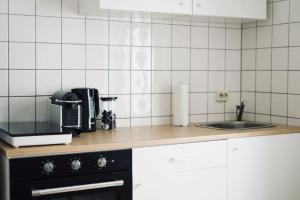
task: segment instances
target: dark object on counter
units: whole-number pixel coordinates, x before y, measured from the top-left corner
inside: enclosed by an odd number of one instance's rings
[[[104,110],[102,113],[102,120],[101,118],[103,129],[106,130],[115,129],[116,127],[116,116],[112,111],[108,111]]]
[[[50,200],[59,199],[63,200],[80,199],[88,200],[92,199],[103,200],[132,200],[132,150],[119,150],[117,151],[109,151],[69,154],[42,156],[25,158],[9,159],[7,164],[9,173],[6,184],[10,186],[10,190],[3,191],[8,200]]]
[[[242,121],[243,113],[244,113],[244,109],[246,105],[246,102],[244,101],[242,101],[241,104],[236,106],[236,113],[237,121]]]
[[[101,126],[103,130],[108,130],[115,129],[116,127],[116,116],[114,107],[113,103],[117,100],[117,97],[102,97],[101,100],[101,110],[102,114],[101,119]]]
[[[81,113],[82,126],[81,131],[84,132],[89,132],[96,131],[96,118],[100,112],[99,105],[99,94],[97,89],[91,88],[77,88],[71,90],[73,94],[74,93],[77,94],[79,98],[82,102],[81,104],[82,106],[82,115]]]
[[[61,92],[57,92],[50,98],[51,100],[50,111],[50,121],[54,124],[59,125],[57,126],[61,127],[61,132],[67,132],[72,133],[73,136],[78,136],[81,132],[81,128],[82,123],[81,118],[81,106],[82,100],[80,100],[77,94],[70,92],[63,92],[59,91]]]
[[[116,101],[117,99],[117,97],[103,97],[102,96],[101,101],[105,102]]]

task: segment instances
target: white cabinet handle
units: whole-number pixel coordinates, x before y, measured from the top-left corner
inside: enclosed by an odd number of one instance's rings
[[[235,152],[239,150],[239,149],[240,148],[236,147],[231,150],[234,152]]]
[[[179,163],[180,162],[181,163],[185,163],[189,161],[182,159],[177,159],[173,157],[169,159],[169,162],[172,163]]]
[[[185,5],[184,2],[179,2],[179,6],[184,6]]]
[[[143,186],[141,183],[138,183],[134,185],[135,190],[136,189]]]
[[[199,2],[197,3],[196,4],[196,5],[198,8],[202,6]]]

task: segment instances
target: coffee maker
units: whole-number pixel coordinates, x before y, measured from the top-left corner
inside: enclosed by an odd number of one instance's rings
[[[64,92],[60,91],[53,94],[53,95],[50,99],[50,120],[52,124],[57,125],[60,127],[60,132],[67,133],[72,133],[73,136],[79,135],[81,131],[82,126],[81,115],[81,104],[82,102],[76,94],[69,92]]]
[[[97,89],[91,88],[76,88],[71,90],[72,93],[76,94],[81,101],[82,110],[81,117],[82,126],[81,129],[82,132],[91,132],[96,130],[96,118],[100,111],[99,104],[99,94]]]

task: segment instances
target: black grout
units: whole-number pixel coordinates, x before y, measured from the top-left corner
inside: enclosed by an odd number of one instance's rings
[[[131,46],[133,42],[132,41],[132,16],[129,17],[131,17],[130,24],[130,59],[129,57],[130,63],[130,73],[129,77],[130,85],[130,93],[132,93],[132,48]],[[132,127],[133,123],[132,119],[133,115],[132,110],[132,102],[133,96],[132,94],[128,97],[130,98],[129,109],[129,113],[130,117],[129,121],[130,123],[130,127]]]
[[[35,1],[35,15],[34,19],[35,29],[34,27],[35,31],[35,46],[34,51],[35,57],[34,66],[35,70],[34,68],[35,82],[35,101],[34,99],[35,103],[34,104],[35,108],[34,113],[35,111],[34,121],[37,121],[37,70],[36,72],[37,68],[37,42],[36,44],[37,38],[37,24],[36,9],[37,11],[36,7],[37,5],[36,0]]]
[[[181,26],[190,27],[190,47],[173,47],[171,41],[171,47],[149,46],[144,46],[151,48],[151,70],[135,70],[131,68],[131,64],[129,70],[123,70],[126,71],[130,71],[130,76],[133,71],[147,71],[151,72],[151,92],[149,93],[151,96],[151,117],[152,115],[152,94],[156,94],[152,92],[152,71],[171,71],[171,92],[172,90],[172,72],[175,71],[189,72],[189,84],[191,89],[191,73],[194,71],[205,71],[209,73],[216,71],[222,72],[235,71],[239,72],[248,71],[242,69],[242,58],[241,60],[241,70],[227,70],[226,57],[227,50],[235,50],[240,52],[242,57],[242,51],[247,49],[227,49],[226,40],[226,34],[228,29],[234,29],[241,30],[248,29],[243,27],[238,28],[227,27],[226,23],[224,27],[220,27],[214,26],[214,23],[207,23],[207,26],[187,25],[173,23],[175,22],[171,20],[171,23],[163,23],[141,22],[134,22],[131,16],[130,22],[131,24],[131,32],[132,30],[132,23],[140,23],[151,24],[151,45],[152,43],[152,25],[155,24],[170,25],[172,30],[171,33],[171,40],[172,42],[172,37],[173,31],[172,26]],[[190,63],[189,70],[152,70],[152,52],[153,48],[168,48],[172,49],[179,48],[190,49],[190,61],[191,59],[191,55],[192,49],[198,49],[219,50],[225,50],[225,70],[192,70],[191,63]],[[208,27],[208,33],[210,28],[219,28],[225,30],[225,49],[219,49],[207,48],[193,48],[191,44],[191,27]],[[85,46],[85,55],[86,53],[86,49],[87,45],[98,45],[107,46],[109,51],[109,46],[127,46],[131,48],[136,47],[132,45],[132,33],[130,34],[131,40],[130,45],[111,45],[108,40],[108,44],[87,44],[87,36],[85,33],[85,44],[69,43],[62,43],[62,19],[80,19],[85,20],[85,32],[86,34],[86,20],[96,20],[107,21],[109,25],[111,21],[121,22],[125,22],[120,20],[104,19],[91,19],[86,16],[82,18],[70,17],[62,17],[62,1],[61,3],[61,17],[49,16],[41,16],[36,14],[34,15],[20,15],[23,16],[35,16],[35,26],[37,25],[36,18],[39,17],[51,17],[61,19],[61,43],[48,43],[51,44],[60,44],[62,49],[62,45],[80,45]],[[86,61],[86,54],[85,57],[85,65],[84,69],[63,69],[62,59],[63,55],[63,51],[61,50],[61,64],[60,69],[38,69],[36,58],[35,59],[35,65],[34,70],[61,70],[61,90],[63,86],[62,79],[63,81],[63,71],[72,70],[81,70],[85,72],[85,85],[86,83],[86,72],[90,70],[99,70],[108,71],[108,92],[110,92],[109,87],[109,71],[124,71],[121,69],[110,69],[109,56],[108,52],[108,64],[107,68],[103,69],[88,69]],[[8,39],[8,50],[9,52],[9,47],[11,43],[27,43],[25,42],[11,41]],[[242,96],[242,80],[242,74],[241,76],[241,84],[240,91],[232,91],[235,92],[239,92],[242,99]],[[35,40],[34,44],[36,45],[40,43],[49,44],[46,42],[37,42],[37,39],[35,35]],[[9,62],[9,66],[8,71],[13,70],[23,70],[16,68],[11,68],[10,63]],[[130,94],[127,95],[136,95],[132,92],[131,85],[131,77],[130,79]],[[224,87],[226,87],[226,73],[224,73]],[[256,29],[256,35],[257,33],[257,28],[264,26],[260,26],[256,23],[255,27]],[[226,107],[224,103],[224,113],[214,113],[217,114],[224,114],[226,111]],[[272,92],[272,82],[271,84],[271,92],[266,92],[266,93],[277,94],[277,93]],[[200,93],[210,94],[215,92],[195,92]],[[209,118],[208,114],[213,114],[208,112],[208,104],[207,107],[207,121]],[[12,14],[8,13],[8,23],[9,21],[9,16],[14,15],[19,15],[17,14]],[[280,71],[300,71],[300,70],[277,70]],[[37,97],[37,88],[35,88],[35,96],[33,97]],[[260,70],[263,71],[278,71],[272,69],[270,70]],[[258,93],[263,93],[265,92],[261,92],[254,90],[255,94]],[[265,49],[263,48],[256,48],[252,49],[256,51],[258,49]],[[209,80],[208,78],[207,89],[209,89]],[[172,114],[172,105],[170,111],[170,117]],[[299,23],[297,22],[290,22],[286,24]],[[14,96],[10,96],[10,92],[9,90],[8,98],[12,97]],[[159,94],[171,94],[169,93],[156,93]],[[288,95],[298,95],[296,94],[291,94],[285,93]],[[256,66],[256,70],[248,70],[251,71],[258,71]],[[208,64],[209,62],[209,51],[208,53]],[[9,114],[11,112],[8,112],[8,118],[10,117]],[[288,46],[285,48],[292,47],[293,46]],[[132,118],[131,113],[129,118]],[[135,46],[137,47],[143,47],[143,46]],[[282,47],[275,47],[278,48],[284,48]],[[36,53],[36,47],[35,49],[35,55]],[[171,52],[171,58],[173,55]],[[35,74],[35,80],[36,78],[36,72]],[[190,92],[190,95],[194,93]],[[224,115],[224,119],[227,117]],[[28,43],[33,43],[32,41]],[[293,47],[298,47],[297,45]],[[35,87],[36,87],[37,83],[36,82]],[[152,124],[152,117],[151,122]],[[256,102],[256,96],[255,99]]]
[[[7,121],[10,121],[11,116],[10,115],[10,70],[8,70],[8,96],[7,101],[8,99],[7,117]],[[10,69],[10,43],[9,44],[10,36],[10,30],[9,32],[10,26],[10,17],[8,14],[8,22],[7,26],[8,36],[8,58],[7,57],[8,61],[7,59],[8,65],[8,69]],[[9,0],[8,3],[8,8],[7,12],[9,13]]]
[[[206,116],[206,122],[209,122],[209,113],[208,115],[209,111],[209,96],[207,93],[206,98],[207,104],[206,111],[207,115]],[[210,52],[209,49],[207,54],[208,58],[208,64],[207,68],[210,69]],[[207,75],[207,91],[209,91],[209,77],[210,73],[208,70]],[[208,42],[207,46],[208,44],[208,50],[210,47],[210,42],[209,44],[210,38],[210,29],[208,28]]]
[[[150,61],[151,64],[149,65],[151,66],[150,69],[151,69],[150,76],[151,83],[150,88],[150,106],[151,104],[150,115],[151,115],[150,124],[153,125],[153,116],[152,118],[153,114],[153,74],[152,69],[153,71],[153,46],[152,48],[153,44],[153,26],[154,25],[150,24],[150,36],[151,40],[150,38],[151,51],[150,56],[151,56]]]
[[[287,92],[274,92],[273,89],[273,77],[272,73],[271,74],[271,84],[270,91],[262,92],[263,91],[258,91],[256,86],[254,91],[246,91],[242,90],[241,92],[247,92],[257,94],[269,94],[270,96],[270,113],[266,114],[267,113],[259,113],[255,110],[254,115],[263,115],[271,118],[269,118],[272,123],[273,118],[276,117],[282,117],[286,119],[286,123],[285,124],[289,123],[288,119],[292,119],[294,118],[290,116],[289,115],[289,98],[294,95],[298,96],[300,94],[295,94],[290,92],[289,89],[289,76],[291,72],[297,72],[300,70],[300,66],[299,65],[299,70],[294,70],[296,69],[291,70],[290,67],[290,62],[289,55],[290,48],[299,48],[299,46],[290,44],[290,34],[288,33],[288,45],[286,46],[274,46],[274,39],[272,36],[272,43],[270,47],[266,47],[258,48],[259,47],[251,48],[243,48],[242,46],[242,51],[247,50],[254,50],[255,52],[259,50],[260,49],[271,49],[271,69],[269,70],[261,70],[257,69],[257,64],[255,64],[256,68],[253,70],[246,70],[242,67],[241,71],[244,72],[244,71],[255,72],[261,72],[265,71],[266,72],[287,72],[287,79],[286,77],[287,83]],[[287,69],[273,69],[273,49],[278,49],[281,48],[285,48],[288,50]],[[273,114],[272,107],[272,103],[274,99],[274,95],[285,95],[287,99],[286,112],[285,116],[277,116]],[[246,29],[255,29],[257,34],[259,28],[264,27],[271,27],[272,31],[272,35],[274,31],[273,27],[280,25],[288,25],[288,32],[291,32],[290,31],[290,26],[291,24],[300,23],[298,22],[291,22],[290,12],[291,6],[289,1],[289,5],[288,22],[286,23],[274,23],[274,12],[272,12],[272,24],[270,25],[265,25],[261,26],[256,23],[256,25],[255,26],[247,27],[243,26],[242,31]],[[275,2],[270,2],[273,11],[274,3],[278,2],[279,1]],[[256,109],[257,105],[256,98],[255,96],[255,109]],[[255,59],[258,59],[256,58],[257,54],[255,54]],[[255,78],[258,75],[256,74]]]
[[[62,60],[63,56],[63,52],[62,39],[63,35],[62,34],[63,30],[62,27],[63,29],[62,16],[61,18],[62,14],[62,7],[63,5],[62,0],[59,2],[61,3],[60,8],[61,8],[60,19],[60,31],[61,29],[60,34],[60,50],[61,48],[60,52],[61,50],[60,55],[61,53],[60,57],[61,55],[60,59],[60,63],[61,67],[60,65],[61,77],[61,88],[59,89],[63,90],[63,70],[62,72],[63,68],[63,62]]]
[[[170,90],[172,94],[173,91],[173,56],[174,58],[173,51],[173,29],[174,23],[173,25],[173,20],[171,20],[171,37],[170,42],[171,40],[171,73],[170,71],[171,75],[171,81]],[[171,117],[173,113],[172,105],[173,107],[173,100],[171,97],[170,102],[170,113]],[[170,119],[170,124],[172,124],[172,116]]]
[[[272,4],[272,20],[271,37],[271,62],[270,60],[271,65],[271,69],[272,71],[273,65],[273,51],[272,51],[274,40],[274,36],[273,38],[274,34],[274,4]],[[270,122],[272,122],[272,111],[273,95],[274,94],[270,93],[270,106],[269,104],[270,112]],[[272,88],[273,80],[273,74],[271,71],[270,75],[271,76],[270,85],[270,92],[272,92],[273,86]]]
[[[87,67],[87,22],[86,17],[85,15],[84,22],[84,32],[85,32],[84,34],[85,38],[84,36],[85,44],[84,48],[85,58],[84,60],[85,64],[84,68],[85,74],[85,87],[87,87],[87,69],[86,71]]]
[[[255,92],[254,96],[255,96],[254,102],[255,100],[254,105],[255,114],[257,111],[257,91],[256,93],[257,87],[257,82],[256,71],[255,74]],[[255,37],[255,48],[257,48],[257,41],[258,43],[257,38],[258,38],[257,27],[257,22],[254,24],[256,25],[255,32],[256,36]],[[255,49],[255,72],[257,69],[257,49]],[[254,118],[256,122],[257,118],[256,113],[254,117]]]
[[[289,92],[289,79],[290,61],[289,56],[290,58],[290,48],[288,48],[288,56],[287,63],[288,61],[287,66],[288,71],[287,74],[287,92]],[[288,30],[288,45],[290,45],[290,22],[291,24],[290,20],[291,6],[290,0],[289,0],[288,5],[289,3],[289,8],[288,13],[289,11],[288,18],[288,23],[289,21]],[[288,120],[289,114],[289,95],[287,95],[287,99],[286,112],[287,120],[286,118],[286,123],[289,124],[289,118]]]
[[[151,22],[139,21],[133,21],[131,16],[131,20],[118,20],[114,19],[110,16],[109,15],[108,19],[102,18],[88,18],[88,15],[86,18],[88,20],[100,21],[117,22],[129,22],[143,24],[149,24],[168,25],[182,26],[205,27],[220,28],[225,28],[226,24],[225,26],[224,23],[216,23],[208,22],[203,24],[207,24],[208,25],[204,25],[190,24],[192,23],[186,24],[174,23],[173,24],[174,20],[170,19],[171,23],[165,23],[157,22],[153,22],[153,18]],[[22,16],[40,17],[51,18],[55,18],[60,19],[58,18],[65,19],[70,19],[83,20],[85,19],[85,16],[78,17],[62,16],[56,16],[42,15],[22,14],[2,13],[0,13],[0,15]],[[228,27],[228,29],[240,29],[243,27]],[[234,23],[226,23],[229,24],[236,24]],[[61,12],[62,14],[62,9]]]

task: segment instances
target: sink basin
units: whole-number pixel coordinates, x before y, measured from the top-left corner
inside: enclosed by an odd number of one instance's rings
[[[197,125],[197,126],[206,128],[221,129],[236,129],[240,130],[253,129],[268,128],[275,127],[275,125],[269,124],[259,123],[255,122],[239,121],[230,121],[226,122],[218,122],[214,123],[202,124]]]

